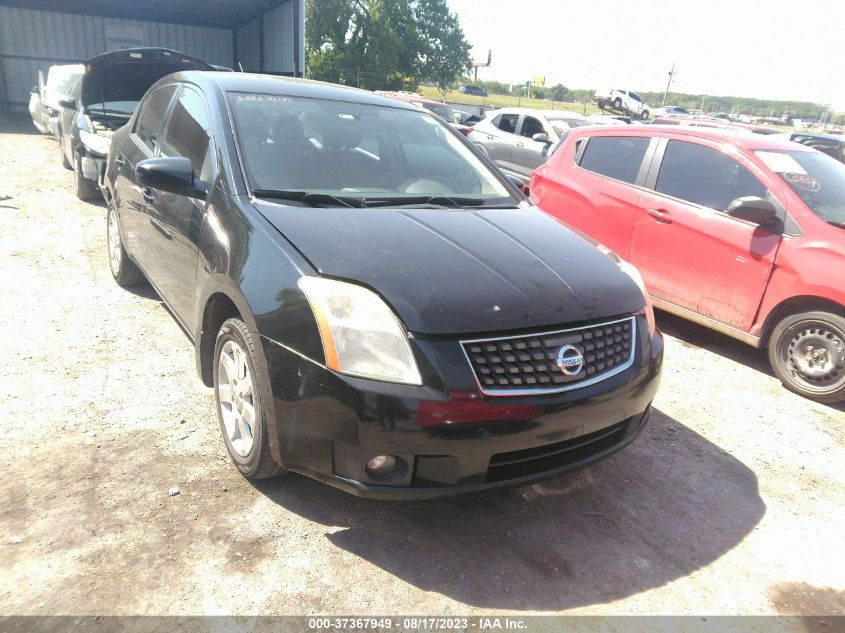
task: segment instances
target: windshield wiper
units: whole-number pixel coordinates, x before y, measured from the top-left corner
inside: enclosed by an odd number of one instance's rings
[[[305,191],[289,190],[261,189],[254,189],[252,192],[254,196],[271,199],[289,200],[302,202],[310,206],[318,206],[322,204],[333,203],[343,206],[353,208],[360,208],[365,206],[364,201],[359,198],[335,196],[330,194],[317,193]]]
[[[413,207],[418,207],[426,205],[436,206],[438,208],[456,208],[460,209],[469,207],[478,208],[498,208],[511,207],[514,203],[507,203],[507,205],[491,204],[484,204],[489,202],[483,198],[450,196],[441,194],[407,197],[396,197],[374,198],[365,200],[367,207],[391,206],[396,208]]]

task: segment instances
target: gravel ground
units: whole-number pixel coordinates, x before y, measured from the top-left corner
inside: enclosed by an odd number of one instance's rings
[[[764,354],[697,326],[662,314],[657,318],[667,337],[664,381],[650,426],[637,442],[614,457],[570,475],[529,487],[426,502],[400,503],[362,500],[296,475],[251,485],[231,467],[217,425],[212,394],[196,377],[192,347],[153,291],[126,292],[112,283],[105,253],[105,207],[76,200],[70,173],[60,166],[56,141],[36,135],[28,122],[17,120],[0,127],[0,199],[0,255],[4,306],[0,314],[4,353],[0,359],[0,465],[0,614],[466,614],[561,612],[584,614],[845,614],[845,473],[845,407],[816,404],[786,392],[767,369]]]

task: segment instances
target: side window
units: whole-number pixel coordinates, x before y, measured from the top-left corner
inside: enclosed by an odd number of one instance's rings
[[[145,101],[136,126],[136,134],[151,152],[155,152],[166,111],[175,90],[175,86],[168,86],[157,91],[150,95]]]
[[[630,91],[629,95],[631,98],[638,102],[642,102],[642,100],[640,96],[637,93],[631,92]]]
[[[545,132],[544,128],[541,122],[536,118],[529,116],[525,116],[523,120],[522,127],[520,133],[522,136],[530,138],[535,134]]]
[[[173,107],[161,145],[161,155],[168,157],[185,157],[190,159],[197,177],[206,182],[212,178],[214,169],[214,158],[211,141],[211,121],[204,102],[197,91],[185,87],[180,93]]]
[[[619,137],[601,136],[590,138],[584,150],[579,164],[583,169],[628,183],[634,184],[651,139],[647,137]]]
[[[510,133],[514,133],[516,132],[519,115],[517,114],[502,114],[499,120],[496,124],[497,127],[504,132]]]
[[[751,196],[766,197],[767,188],[749,171],[732,158],[721,151],[693,143],[681,141],[670,141],[665,152],[655,188],[658,192],[703,206],[722,211],[726,210],[732,201],[738,197]]]

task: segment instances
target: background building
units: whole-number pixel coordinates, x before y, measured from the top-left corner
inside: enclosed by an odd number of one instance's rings
[[[0,0],[0,110],[26,111],[30,89],[36,84],[38,70],[46,71],[51,65],[81,62],[103,52],[136,46],[157,46],[175,49],[213,64],[246,71],[301,76],[304,72],[304,0],[32,0],[26,1]]]

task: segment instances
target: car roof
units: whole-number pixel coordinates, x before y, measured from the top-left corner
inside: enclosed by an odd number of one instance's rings
[[[810,132],[802,132],[792,132],[790,136],[800,136],[810,138],[818,139],[831,140],[836,141],[840,143],[845,143],[845,137],[831,134],[827,134]]]
[[[170,80],[190,81],[202,85],[212,84],[224,92],[234,92],[255,93],[300,98],[314,98],[389,107],[419,111],[417,107],[405,101],[385,96],[378,95],[370,91],[318,81],[280,76],[253,73],[197,71],[185,71],[168,76]]]
[[[522,107],[506,107],[495,110],[496,114],[530,114],[543,116],[547,118],[568,118],[584,119],[588,118],[577,112],[566,110],[538,109]]]
[[[640,124],[634,124],[625,127],[617,126],[606,127],[602,126],[577,128],[569,132],[569,138],[575,139],[585,136],[637,136],[665,134],[710,140],[716,142],[727,143],[751,151],[759,150],[782,151],[814,151],[813,149],[786,139],[764,135],[753,134],[746,131],[711,128],[693,128],[670,125]]]

